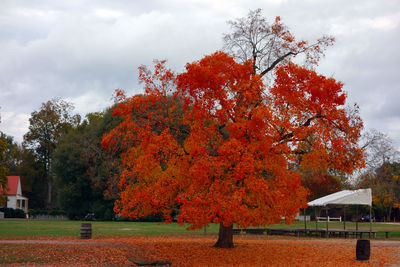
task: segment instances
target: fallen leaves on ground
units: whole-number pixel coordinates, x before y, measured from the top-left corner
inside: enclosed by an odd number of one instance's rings
[[[14,244],[10,245],[2,245],[0,248],[0,264],[31,266],[37,265],[68,266],[104,266],[109,265],[126,266],[130,264],[124,251],[119,248],[100,246],[72,245],[55,244]]]
[[[355,252],[356,240],[332,239],[328,240],[314,239],[277,239],[264,236],[235,236],[235,249],[223,249],[211,247],[215,241],[215,236],[170,236],[145,236],[96,239],[83,242],[77,239],[75,244],[71,244],[69,238],[67,244],[62,244],[62,239],[54,240],[54,244],[0,244],[0,264],[17,265],[88,266],[133,266],[132,259],[141,260],[170,260],[174,266],[386,266],[390,266],[394,264],[400,264],[400,246],[397,242],[379,241],[371,240],[371,256],[368,262],[360,262],[355,260]]]

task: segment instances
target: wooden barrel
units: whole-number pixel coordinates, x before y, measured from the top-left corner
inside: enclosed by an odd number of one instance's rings
[[[369,260],[370,256],[370,240],[366,240],[361,239],[357,240],[356,249],[356,259],[360,261],[364,261]]]
[[[80,231],[81,239],[91,239],[92,237],[92,227],[91,223],[83,223],[82,222]]]

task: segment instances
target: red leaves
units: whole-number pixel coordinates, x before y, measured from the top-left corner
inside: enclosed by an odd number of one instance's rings
[[[289,103],[293,105],[298,105],[300,109],[310,110],[314,112],[329,110],[345,104],[346,95],[342,90],[343,84],[334,80],[334,79],[325,77],[305,68],[289,63],[288,65],[278,68],[274,86],[271,90],[274,96],[276,96],[280,102]]]
[[[348,174],[354,169],[363,165],[362,152],[357,143],[363,125],[358,113],[358,108],[348,111],[343,108],[347,94],[342,91],[343,84],[331,78],[326,78],[313,71],[291,64],[278,68],[275,84],[271,90],[273,107],[282,119],[275,122],[286,130],[287,134],[283,134],[284,139],[289,140],[296,145],[309,136],[308,143],[299,146],[297,152],[302,153],[309,151],[302,158],[302,164],[307,168],[325,169],[330,168],[339,170]]]

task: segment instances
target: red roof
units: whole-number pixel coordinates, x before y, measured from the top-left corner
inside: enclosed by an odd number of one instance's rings
[[[17,195],[18,186],[20,179],[20,177],[18,176],[7,176],[8,180],[8,190],[7,195]]]

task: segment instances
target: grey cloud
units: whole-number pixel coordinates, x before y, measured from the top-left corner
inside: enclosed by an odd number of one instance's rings
[[[358,103],[367,126],[386,132],[394,138],[400,140],[400,131],[395,123],[399,121],[399,114],[395,99],[399,98],[399,56],[395,53],[400,39],[398,19],[400,10],[397,1],[289,1],[285,0],[255,1],[174,0],[166,1],[81,1],[21,1],[1,1],[0,9],[0,103],[3,120],[0,129],[15,136],[20,141],[30,113],[39,108],[41,103],[55,97],[65,98],[75,103],[76,110],[82,114],[104,108],[111,103],[114,88],[126,89],[130,94],[140,92],[140,87],[137,82],[137,67],[143,64],[151,65],[153,59],[167,59],[171,68],[176,71],[182,71],[186,63],[196,60],[222,47],[222,33],[229,31],[225,21],[246,15],[249,9],[261,8],[271,22],[278,14],[299,39],[315,39],[324,34],[334,34],[337,39],[336,45],[328,50],[318,70],[343,82],[349,94],[349,101]]]

